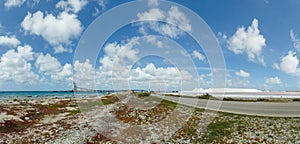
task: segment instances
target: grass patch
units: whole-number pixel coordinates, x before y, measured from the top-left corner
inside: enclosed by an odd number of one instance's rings
[[[200,99],[206,99],[209,100],[207,99],[214,100],[219,100],[219,99],[207,93],[205,94],[204,94],[200,96],[197,97]]]
[[[79,106],[82,112],[86,112],[92,110],[96,107],[99,106],[104,106],[102,105],[104,104],[99,101],[92,101],[90,102],[84,102],[78,103]]]
[[[225,97],[224,99],[223,97],[223,101],[231,101],[244,102],[257,102],[257,100],[247,99],[237,99],[229,97]]]
[[[296,98],[292,99],[292,101],[296,102],[300,101],[300,98]]]
[[[173,110],[174,109],[176,108],[177,104],[177,103],[170,101],[166,100],[162,100],[160,104],[161,104]]]
[[[115,95],[112,95],[103,97],[99,100],[99,99],[96,101],[80,102],[77,104],[80,106],[81,112],[85,112],[90,111],[97,107],[111,104],[115,103],[119,101],[120,101],[119,97],[118,97]]]
[[[134,107],[130,107],[121,103],[118,104],[118,109],[113,110],[112,113],[116,114],[116,118],[126,123],[134,124],[137,125],[148,124],[152,124],[160,121],[164,119],[176,108],[177,104],[177,103],[165,100],[161,100],[159,104],[158,104],[154,107],[150,109],[142,110],[144,109],[135,109]]]
[[[103,98],[101,98],[101,100],[103,104],[103,105],[107,105],[112,104],[119,101],[119,98],[116,96],[107,96]]]
[[[80,113],[82,112],[78,109],[79,110],[73,110],[68,112],[72,115],[75,115],[79,113]]]
[[[151,93],[147,92],[137,92],[139,93],[135,93],[135,94],[138,98],[149,97]]]
[[[217,121],[215,122],[210,124],[207,128],[207,132],[205,138],[206,136],[206,142],[210,143],[221,142],[224,137],[229,135],[234,131],[230,129],[232,126],[234,122],[232,121]]]
[[[169,94],[165,94],[165,96],[180,97],[182,96],[179,95]]]
[[[210,99],[212,96],[207,93],[205,94],[197,97],[200,99]]]

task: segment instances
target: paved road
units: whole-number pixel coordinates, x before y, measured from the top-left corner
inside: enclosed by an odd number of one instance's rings
[[[180,97],[182,98],[168,96],[154,95],[155,96],[168,100],[183,104],[200,108],[206,108],[212,110],[217,110],[219,111],[232,113],[239,114],[253,115],[264,116],[285,117],[300,117],[300,102],[283,103],[263,102],[244,102],[222,101],[208,100],[192,98],[188,98]]]

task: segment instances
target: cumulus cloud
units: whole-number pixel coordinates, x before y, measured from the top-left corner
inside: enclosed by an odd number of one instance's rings
[[[181,80],[183,79],[188,80],[192,78],[192,77],[189,72],[188,72],[184,70],[179,71],[177,68],[173,67],[165,67],[167,68],[160,67],[156,67],[153,63],[149,63],[143,68],[138,67],[138,68],[132,70],[130,80],[140,81],[151,80],[156,80],[161,79],[165,81]]]
[[[21,24],[22,28],[27,32],[30,34],[41,36],[52,46],[54,47],[54,52],[57,53],[66,52],[70,52],[71,50],[67,48],[70,44],[72,39],[77,38],[81,33],[83,29],[81,23],[77,18],[76,14],[71,14],[64,12],[61,13],[56,17],[51,14],[47,14],[45,15],[40,11],[35,12],[37,13],[31,14],[33,13],[28,13]]]
[[[139,67],[131,70],[130,73],[128,80],[133,86],[141,88],[146,88],[158,90],[167,89],[167,87],[172,87],[180,85],[180,81],[188,80],[192,80],[192,75],[187,71],[183,70],[179,70],[175,67],[156,67],[153,63],[149,63],[143,68]],[[149,88],[149,83],[152,84]]]
[[[32,67],[30,61],[33,61],[34,59],[33,55],[34,53],[31,46],[27,45],[23,46],[20,46],[16,49],[18,50],[12,49],[3,54],[1,58],[0,65],[1,69],[0,70],[0,81],[2,82],[9,81],[13,81],[17,83],[28,83],[32,84],[38,80],[39,76],[32,72]]]
[[[137,54],[139,53],[138,49],[134,48],[135,46],[139,45],[139,38],[132,38],[125,44],[121,44],[115,43],[117,42],[107,44],[104,48],[105,55],[99,60],[99,61],[101,65],[99,69],[102,77],[111,77],[117,79],[128,77],[128,71],[130,70],[131,66],[132,63],[138,60]]]
[[[60,8],[67,12],[71,12],[78,13],[82,8],[88,4],[88,1],[86,0],[63,0],[59,1],[56,5],[56,8]]]
[[[159,84],[166,82],[167,87],[177,83],[177,87],[180,80],[190,80],[193,76],[187,71],[183,70],[179,70],[175,67],[157,67],[152,63],[148,63],[145,67],[140,67],[132,68],[132,64],[136,63],[138,60],[140,42],[143,41],[154,44],[151,42],[147,42],[148,38],[144,37],[136,37],[129,40],[123,44],[119,44],[115,42],[107,44],[104,48],[104,56],[99,60],[100,66],[98,70],[93,70],[91,65],[89,65],[88,71],[92,71],[91,75],[96,77],[96,83],[103,85],[110,85],[116,89],[126,89],[129,82],[131,86],[141,88],[148,88],[149,82]]]
[[[152,8],[148,11],[143,12],[137,14],[138,20],[139,21],[148,21],[146,20],[166,22],[167,24],[156,22],[150,22],[149,27],[150,29],[155,31],[163,35],[164,35],[168,36],[172,38],[176,38],[179,36],[184,34],[184,31],[189,32],[192,30],[192,26],[190,24],[189,20],[185,14],[181,11],[180,11],[178,7],[174,6],[172,6],[169,11],[164,11],[160,9],[156,8]],[[144,34],[146,34],[147,28],[143,22],[140,31]]]
[[[72,65],[70,64],[65,64],[63,67],[61,64],[57,59],[49,54],[43,55],[45,54],[39,54],[36,60],[35,65],[39,70],[39,72],[45,75],[50,75],[52,80],[56,81],[71,80],[72,72]]]
[[[2,45],[3,46],[16,47],[22,43],[15,37],[17,36],[0,36],[0,47]]]
[[[246,78],[250,76],[251,75],[243,70],[239,70],[241,71],[235,73],[236,75],[241,77]]]
[[[133,67],[132,66],[139,61],[139,53],[140,55],[139,47],[145,42],[148,44],[156,45],[153,41],[157,42],[157,39],[153,40],[151,36],[149,37],[134,37],[130,39],[125,42],[119,43],[115,42],[109,43],[105,45],[103,50],[104,54],[99,60],[100,67],[96,68],[94,63],[93,63],[88,59],[84,61],[75,61],[74,66],[74,80],[80,88],[94,89],[95,87],[100,88],[118,89],[137,88],[146,89],[149,87],[149,83],[151,83],[151,89],[154,89],[153,85],[157,86],[160,85],[161,87],[155,87],[156,90],[165,86],[170,88],[175,86],[180,86],[182,81],[191,81],[193,77],[189,71],[181,69],[181,71],[175,67],[158,67],[153,63],[149,63],[145,65],[141,66]]]
[[[95,88],[95,78],[97,79],[96,75],[96,71],[92,64],[90,62],[87,58],[85,62],[80,62],[77,60],[75,61],[74,66],[74,80],[79,87],[84,88],[91,89]]]
[[[236,32],[228,41],[228,48],[236,54],[240,54],[245,53],[248,55],[248,59],[251,61],[255,61],[255,60],[264,65],[265,65],[265,63],[263,57],[261,56],[261,52],[264,47],[266,47],[266,40],[262,34],[260,34],[260,31],[258,27],[258,21],[259,20],[255,19],[252,21],[252,25],[247,28],[243,27],[238,28]]]
[[[300,50],[300,39],[296,37],[298,36],[295,34],[294,33],[293,29],[291,29],[290,32],[290,37],[293,43],[293,47],[298,51]]]
[[[55,58],[53,57],[49,54],[43,55],[45,54],[40,54],[37,58],[35,64],[36,67],[39,68],[39,71],[49,75],[49,74],[53,74],[59,72],[61,69],[61,65],[59,61]]]
[[[5,7],[8,8],[19,7],[23,5],[26,0],[6,0],[4,4]]]
[[[148,6],[153,7],[157,7],[159,4],[158,0],[148,0]]]
[[[199,52],[195,50],[194,50],[192,54],[196,59],[197,57],[199,61],[204,61],[205,60],[205,56]]]
[[[290,51],[289,50],[288,55],[285,56],[281,59],[280,68],[282,71],[289,74],[296,73],[299,62],[298,58],[297,57],[295,52]]]
[[[278,84],[276,85],[281,84],[281,80],[276,76],[277,77],[271,77],[266,79],[266,84]]]

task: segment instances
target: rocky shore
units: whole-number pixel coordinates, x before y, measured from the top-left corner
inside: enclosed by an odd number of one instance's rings
[[[225,113],[210,113],[203,110],[185,106],[150,96],[140,97],[130,94],[128,95],[112,95],[100,98],[70,99],[11,100],[4,100],[0,101],[0,143],[83,143],[118,143],[122,142],[127,143],[296,143],[300,142],[300,118],[279,118],[248,116]],[[209,125],[203,125],[203,120],[213,118]]]

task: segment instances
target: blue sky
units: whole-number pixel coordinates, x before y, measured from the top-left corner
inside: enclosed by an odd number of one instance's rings
[[[156,0],[142,1],[143,5],[139,7],[129,7],[126,12],[135,14],[133,19],[128,19],[132,23],[127,23],[113,32],[105,42],[103,46],[96,45],[89,48],[100,50],[96,59],[88,57],[89,49],[77,44],[84,43],[83,36],[88,33],[91,26],[101,20],[101,16],[106,15],[110,16],[111,11],[130,1],[94,0],[49,0],[45,1],[35,0],[3,0],[0,4],[0,91],[23,90],[65,90],[72,89],[72,80],[76,81],[80,87],[103,89],[128,89],[179,90],[191,90],[199,88],[208,88],[213,87],[213,77],[212,57],[208,57],[209,48],[202,48],[191,34],[202,27],[194,22],[193,13],[203,19],[214,35],[220,46],[226,64],[225,83],[227,87],[238,88],[252,88],[277,91],[288,90],[299,90],[300,70],[299,62],[300,40],[299,36],[300,32],[300,2],[293,0],[281,1],[257,0],[248,1],[230,0],[223,1],[215,0],[203,0],[199,1],[189,0],[181,1],[177,0],[168,2]],[[109,32],[108,26],[98,24],[99,32],[92,35],[94,40],[100,39],[104,33]],[[122,18],[128,18],[127,13],[118,13],[105,21],[112,25]],[[86,53],[79,54],[85,59],[77,59],[79,49]],[[214,48],[210,49],[214,52]]]

